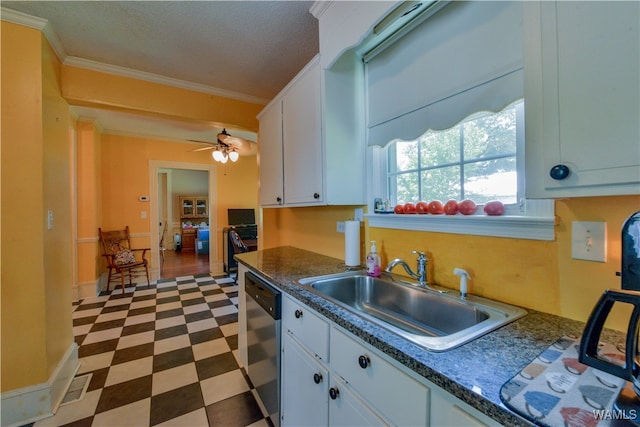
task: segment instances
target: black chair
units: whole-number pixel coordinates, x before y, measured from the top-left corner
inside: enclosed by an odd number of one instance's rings
[[[235,230],[231,229],[228,233],[228,238],[230,239],[233,249],[233,255],[244,253],[250,251],[240,236]],[[237,271],[236,273],[235,281],[237,285],[237,276]]]

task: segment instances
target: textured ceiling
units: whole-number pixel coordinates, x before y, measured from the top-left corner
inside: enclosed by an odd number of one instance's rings
[[[265,103],[277,94],[318,51],[318,22],[308,11],[314,2],[304,1],[9,1],[1,0],[2,9],[11,9],[47,20],[58,38],[66,56],[84,59],[180,80],[254,99]]]

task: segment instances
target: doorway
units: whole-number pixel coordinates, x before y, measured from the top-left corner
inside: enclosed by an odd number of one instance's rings
[[[217,212],[216,187],[216,166],[212,164],[204,164],[161,161],[150,161],[150,193],[156,196],[156,203],[151,203],[150,210],[151,232],[151,264],[150,272],[153,280],[168,277],[176,277],[181,274],[208,273],[217,273],[220,269],[218,259]],[[186,173],[190,171],[202,173],[206,176],[204,185],[192,191],[197,192],[205,192],[208,196],[209,203],[208,214],[208,223],[210,231],[208,254],[204,255],[193,252],[183,254],[174,252],[174,235],[179,232],[182,224],[175,200],[179,192],[186,192],[184,185],[176,180],[176,174]],[[163,225],[167,223],[167,230],[162,239]],[[164,251],[160,249],[161,238],[163,242]],[[160,255],[164,252],[164,264]]]
[[[210,207],[208,203],[209,185],[208,171],[204,170],[180,169],[171,169],[161,168],[158,172],[158,192],[157,196],[159,221],[160,278],[165,279],[184,275],[209,273],[209,215]],[[183,199],[192,201],[199,200],[205,203],[204,208],[200,207],[204,212],[204,217],[201,212],[196,216],[184,217],[185,213],[181,205]],[[182,232],[184,226],[192,233],[190,237],[191,245],[187,245],[187,240]],[[197,247],[193,240],[197,233],[198,238]],[[196,210],[190,210],[190,215],[196,215]]]

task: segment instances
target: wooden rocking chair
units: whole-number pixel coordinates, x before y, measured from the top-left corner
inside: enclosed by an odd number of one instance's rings
[[[125,284],[125,274],[129,275],[129,286],[133,285],[133,278],[146,274],[147,286],[150,286],[148,262],[145,256],[147,251],[151,248],[135,249],[131,247],[129,231],[128,225],[124,230],[107,231],[103,231],[99,227],[99,235],[103,250],[103,255],[106,259],[109,271],[108,276],[107,291],[112,280],[120,279],[123,295]]]

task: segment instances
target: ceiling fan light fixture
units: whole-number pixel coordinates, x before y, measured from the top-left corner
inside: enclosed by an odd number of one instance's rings
[[[212,156],[215,161],[222,161],[223,155],[223,153],[216,148],[212,153]]]
[[[226,153],[222,153],[222,157],[220,161],[220,162],[224,164],[227,163],[228,159],[229,159],[228,155]]]
[[[239,158],[239,154],[236,150],[229,152],[229,158],[232,162],[236,162]]]

